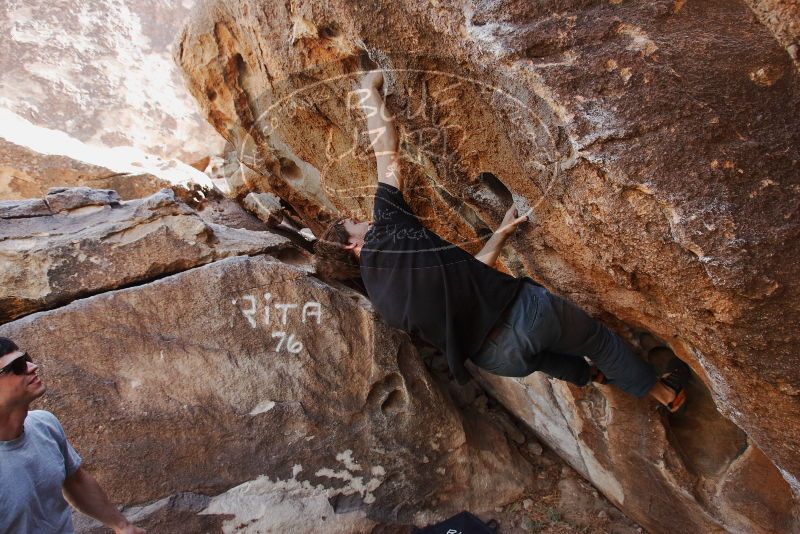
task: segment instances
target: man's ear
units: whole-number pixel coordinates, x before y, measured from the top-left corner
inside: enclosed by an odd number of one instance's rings
[[[345,248],[347,250],[353,250],[358,245],[355,243],[351,242],[343,248]]]

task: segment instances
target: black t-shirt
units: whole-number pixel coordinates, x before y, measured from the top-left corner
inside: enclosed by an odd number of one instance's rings
[[[466,383],[470,377],[464,366],[464,361],[478,352],[487,335],[505,309],[513,300],[525,278],[516,278],[491,268],[457,246],[448,242],[422,225],[406,203],[399,188],[380,182],[374,202],[374,223],[367,233],[360,255],[360,271],[367,292],[373,306],[389,325],[415,334],[444,352],[451,370],[460,383]]]

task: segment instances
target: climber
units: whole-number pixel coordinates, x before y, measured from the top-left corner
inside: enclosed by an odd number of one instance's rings
[[[376,158],[378,179],[373,223],[340,216],[331,223],[315,245],[318,274],[341,280],[360,277],[375,310],[392,326],[413,333],[444,352],[452,374],[462,385],[471,378],[464,365],[467,358],[480,368],[497,375],[521,377],[537,371],[582,386],[591,382],[611,384],[639,398],[648,394],[674,413],[686,402],[685,387],[689,374],[688,367],[675,356],[660,379],[653,365],[637,357],[618,336],[565,299],[551,293],[528,277],[516,278],[493,268],[505,242],[528,217],[519,215],[514,205],[507,211],[499,228],[475,257],[425,228],[411,211],[402,194],[403,178],[399,171],[398,140],[393,117],[389,117],[380,91],[384,81],[382,71],[370,71],[363,79],[358,91]]]
[[[37,374],[38,365],[9,338],[0,337],[0,501],[2,508],[0,515],[0,532],[30,533],[41,532],[74,533],[72,518],[67,501],[84,513],[98,520],[119,534],[144,534],[145,531],[131,524],[113,505],[95,479],[81,465],[82,461],[67,439],[60,423],[54,415],[44,410],[29,411],[30,404],[45,393],[46,387]]]

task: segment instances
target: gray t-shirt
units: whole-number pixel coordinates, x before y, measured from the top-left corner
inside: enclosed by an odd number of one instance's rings
[[[46,410],[30,411],[24,422],[24,430],[19,438],[9,441],[0,441],[0,532],[11,534],[26,534],[31,533],[52,534],[74,533],[70,508],[62,494],[62,486],[65,478],[73,474],[81,465],[81,458],[69,443],[57,418]]]

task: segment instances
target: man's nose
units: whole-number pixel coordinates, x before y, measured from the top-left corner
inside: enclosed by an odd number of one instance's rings
[[[27,364],[26,372],[27,374],[31,374],[35,372],[39,367],[38,365],[32,362],[26,362]]]

